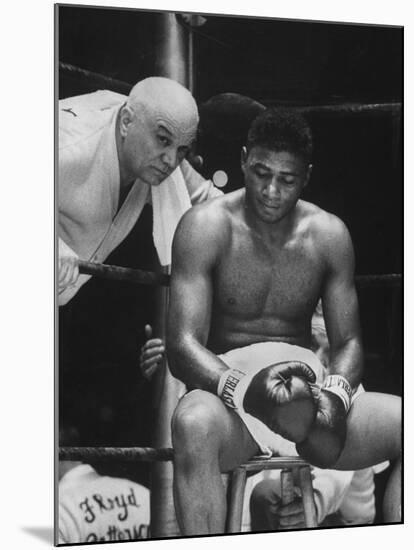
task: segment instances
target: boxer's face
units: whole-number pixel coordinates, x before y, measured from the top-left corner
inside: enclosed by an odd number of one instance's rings
[[[179,120],[167,112],[143,112],[138,115],[133,113],[130,120],[127,124],[122,146],[122,158],[124,170],[132,178],[137,178],[150,185],[158,185],[175,170],[187,154],[195,138],[196,125],[188,121]]]
[[[299,156],[286,151],[276,152],[260,146],[255,146],[247,153],[245,148],[242,153],[242,170],[244,174],[246,191],[246,204],[259,219],[266,223],[276,223],[282,219],[293,209],[309,179],[311,167],[306,164]]]

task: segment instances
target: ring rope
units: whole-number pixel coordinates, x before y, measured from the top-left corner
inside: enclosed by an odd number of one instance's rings
[[[337,114],[341,115],[366,114],[377,114],[386,113],[397,114],[401,112],[402,106],[401,102],[377,103],[358,103],[346,103],[322,105],[317,105],[299,106],[289,105],[289,108],[296,110],[304,114]],[[276,102],[267,102],[266,106],[282,106]]]
[[[96,447],[90,446],[80,447],[59,447],[59,459],[63,461],[104,462],[127,462],[146,461],[150,462],[159,461],[169,461],[173,460],[174,452],[173,448],[159,448],[159,449],[144,447]],[[301,457],[275,457],[268,459],[263,467],[263,457],[255,456],[247,462],[244,466],[247,470],[267,469],[271,469],[278,464],[281,468],[294,465],[299,466],[307,463]]]
[[[116,266],[79,260],[78,264],[80,273],[95,276],[106,279],[131,282],[136,284],[153,285],[169,286],[170,280],[170,276],[166,274]],[[373,275],[360,275],[355,277],[356,287],[385,286],[401,286],[402,282],[402,274],[375,274]]]
[[[80,78],[83,80],[89,80],[95,83],[101,87],[103,86],[115,91],[128,95],[133,86],[132,84],[119,80],[94,72],[63,62],[59,62],[59,69],[60,73],[67,76]]]
[[[113,461],[131,462],[140,461],[152,462],[156,461],[165,462],[173,460],[173,448],[127,447],[59,447],[59,459],[88,462]],[[160,285],[169,286],[169,275],[135,269],[88,262],[79,261],[79,272],[108,279],[126,281],[138,284]],[[402,282],[402,274],[384,274],[380,275],[360,275],[355,278],[358,287],[384,286],[400,286]]]
[[[362,288],[378,286],[402,286],[402,274],[379,274],[377,275],[360,275],[355,277],[355,281],[358,288]]]
[[[59,459],[67,461],[99,462],[104,461],[113,461],[134,462],[138,461],[147,462],[161,461],[165,462],[173,459],[173,448],[161,448],[157,449],[148,447],[86,447],[59,447]]]
[[[266,107],[287,106],[292,109],[297,110],[303,113],[350,114],[377,113],[397,113],[401,112],[402,106],[402,102],[374,103],[340,103],[324,105],[312,105],[304,106],[281,103],[276,101],[260,100]],[[133,86],[132,84],[119,80],[63,62],[59,62],[59,69],[63,75],[80,78],[84,80],[90,80],[101,86],[105,86],[115,91],[119,91],[128,95]]]
[[[116,266],[79,260],[78,264],[80,273],[95,276],[101,278],[112,280],[123,281],[139,284],[157,286],[169,286],[169,276],[166,274]]]

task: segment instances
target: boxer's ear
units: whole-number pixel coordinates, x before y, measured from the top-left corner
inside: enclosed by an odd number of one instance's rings
[[[248,155],[246,146],[243,146],[241,150],[241,163],[242,169],[245,164],[246,164]]]
[[[306,187],[308,185],[311,175],[313,167],[313,165],[311,164],[309,164],[306,171],[304,187]]]

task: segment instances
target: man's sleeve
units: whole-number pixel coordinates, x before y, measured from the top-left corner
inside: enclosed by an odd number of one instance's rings
[[[320,469],[315,467],[312,471],[314,478],[313,483],[315,504],[317,513],[317,521],[319,526],[328,515],[335,513],[339,509],[346,494],[350,486],[354,473],[353,471],[342,471],[326,469]]]
[[[222,191],[216,188],[211,180],[205,180],[191,165],[187,160],[183,160],[180,166],[181,171],[185,181],[192,205],[194,205],[222,195]]]
[[[80,529],[79,525],[70,509],[62,501],[59,505],[58,533],[59,544],[73,544],[78,542],[82,542]]]

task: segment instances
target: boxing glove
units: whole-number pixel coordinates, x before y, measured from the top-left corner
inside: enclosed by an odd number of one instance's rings
[[[317,410],[315,422],[310,431],[308,436],[304,441],[297,443],[296,448],[299,455],[312,464],[321,468],[329,468],[333,467],[339,458],[344,447],[346,438],[346,423],[347,411],[343,402],[339,396],[327,389],[322,388],[317,397]]]
[[[237,369],[230,369],[221,376],[217,392],[226,405],[239,411],[248,413],[260,420],[273,431],[294,442],[299,442],[305,439],[314,421],[316,413],[316,405],[311,386],[315,381],[315,375],[312,369],[302,361],[285,361],[263,368],[253,375]]]

